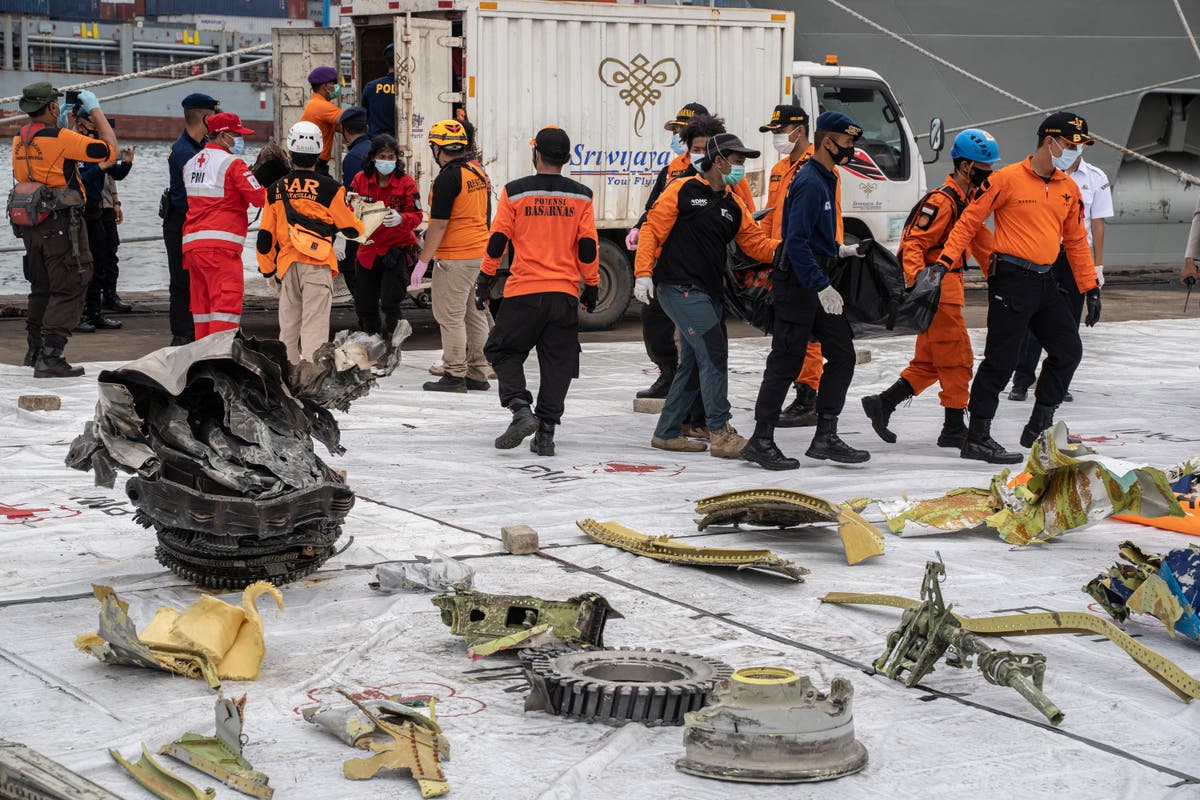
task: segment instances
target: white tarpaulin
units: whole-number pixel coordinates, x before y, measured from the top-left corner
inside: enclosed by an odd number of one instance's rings
[[[912,352],[911,338],[868,343],[874,360],[859,367],[841,424],[843,438],[873,451],[869,464],[847,467],[804,459],[798,472],[768,473],[746,463],[650,449],[654,417],[630,413],[631,395],[650,380],[641,343],[586,345],[553,459],[491,446],[508,419],[492,392],[458,395],[421,392],[434,352],[406,353],[401,368],[339,419],[346,456],[328,458],[359,495],[341,542],[354,542],[312,578],[284,587],[285,611],[263,605],[267,652],[258,681],[226,685],[226,694],[247,692],[245,756],[269,776],[277,798],[420,797],[415,782],[392,774],[358,786],[342,778],[341,761],[361,755],[301,719],[296,709],[343,686],[361,694],[432,694],[454,758],[444,766],[453,796],[465,798],[744,798],[1041,797],[1147,798],[1200,796],[1200,703],[1184,704],[1113,645],[1091,634],[989,640],[998,648],[1047,654],[1045,693],[1067,716],[1057,731],[1012,690],[987,684],[979,671],[939,668],[913,690],[866,671],[900,618],[894,609],[819,605],[828,590],[918,595],[925,562],[940,554],[946,564],[945,598],[964,616],[1055,610],[1102,612],[1080,588],[1109,565],[1124,538],[1158,553],[1194,541],[1185,536],[1109,520],[1034,547],[1011,548],[987,530],[903,539],[886,534],[886,555],[848,567],[835,529],[695,532],[693,502],[714,493],[763,486],[794,488],[830,499],[932,497],[959,486],[985,486],[997,468],[933,446],[943,415],[931,390],[892,418],[901,441],[889,447],[875,439],[857,399],[892,382]],[[150,797],[106,755],[110,746],[133,758],[142,740],[153,750],[187,731],[211,734],[214,696],[202,681],[100,663],[72,647],[74,636],[96,628],[98,609],[90,584],[111,584],[140,628],[161,605],[186,606],[200,594],[153,560],[154,534],[134,523],[121,478],[112,492],[62,465],[69,443],[93,414],[99,365],[89,364],[85,381],[32,381],[29,369],[0,366],[0,737],[26,743],[126,798]],[[515,659],[503,654],[472,663],[425,594],[380,594],[368,588],[374,564],[437,554],[470,558],[477,590],[561,599],[596,590],[626,617],[608,623],[606,644],[683,650],[722,659],[735,667],[774,663],[809,674],[822,689],[837,675],[854,682],[856,728],[871,757],[865,772],[831,783],[797,787],[729,784],[678,774],[682,729],[578,723],[522,709],[525,687]],[[1059,417],[1102,455],[1167,467],[1200,451],[1196,366],[1164,355],[1169,344],[1193,338],[1196,325],[1183,320],[1103,325],[1084,332],[1085,360]],[[695,545],[765,547],[812,570],[804,584],[773,575],[671,566],[594,543],[573,525],[584,517],[618,521],[648,534],[672,533]],[[735,425],[747,432],[768,340],[734,341],[729,364]],[[1137,616],[1125,629],[1194,675],[1200,674],[1200,647],[1169,636],[1157,619]],[[512,557],[501,550],[500,527],[525,522],[540,531],[543,551]],[[993,433],[1012,448],[1032,405],[1002,400]],[[59,412],[17,411],[19,393],[60,393]],[[165,757],[164,765],[223,799],[243,796]],[[783,451],[801,457],[812,429],[778,431]]]

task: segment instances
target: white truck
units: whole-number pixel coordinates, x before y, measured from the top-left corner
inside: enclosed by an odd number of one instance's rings
[[[626,232],[637,222],[657,173],[673,158],[664,125],[684,104],[697,100],[725,118],[728,128],[764,155],[748,165],[747,176],[759,207],[765,202],[767,175],[776,158],[769,135],[757,132],[776,104],[797,98],[806,109],[833,107],[855,115],[867,133],[843,194],[848,234],[893,244],[905,216],[925,186],[914,140],[887,85],[875,73],[793,61],[793,14],[772,10],[545,0],[344,0],[339,13],[352,24],[354,87],[395,70],[397,134],[408,168],[426,195],[436,170],[425,138],[430,125],[463,109],[476,131],[477,145],[497,195],[504,184],[531,172],[529,141],[539,128],[554,124],[568,131],[574,148],[566,174],[592,187],[600,237],[600,296],[596,311],[580,320],[586,330],[609,328],[623,316],[632,298],[632,255],[624,247]],[[279,29],[275,31],[276,131],[284,131],[297,119],[309,93],[304,78],[310,68],[340,57],[335,30]],[[394,64],[385,62],[384,47],[394,43]]]

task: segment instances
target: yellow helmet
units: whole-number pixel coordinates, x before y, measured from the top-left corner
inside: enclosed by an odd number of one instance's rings
[[[461,147],[465,148],[468,144],[468,138],[464,126],[456,120],[443,120],[432,124],[429,133],[429,143],[444,147]]]

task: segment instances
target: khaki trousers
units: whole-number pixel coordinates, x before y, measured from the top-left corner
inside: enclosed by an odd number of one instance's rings
[[[329,335],[333,274],[328,266],[293,262],[286,271],[280,288],[279,305],[280,340],[286,345],[288,361],[296,365],[302,360],[312,361],[317,349],[329,340]]]
[[[433,314],[440,328],[445,374],[457,377],[469,377],[475,380],[486,380],[488,365],[483,353],[490,328],[488,311],[475,308],[474,290],[482,258],[461,260],[438,260],[434,266],[431,281]]]

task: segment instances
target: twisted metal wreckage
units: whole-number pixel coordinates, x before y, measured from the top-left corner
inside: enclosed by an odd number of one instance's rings
[[[121,368],[100,373],[96,416],[73,442],[65,463],[72,468],[95,473],[96,484],[112,488],[117,469],[132,473],[125,490],[137,511],[134,520],[157,533],[156,559],[181,577],[207,587],[238,590],[260,579],[280,585],[312,573],[334,554],[342,523],[355,500],[343,473],[330,467],[314,452],[314,438],[333,454],[343,454],[338,426],[330,409],[346,411],[353,400],[368,393],[378,377],[390,375],[400,363],[400,346],[412,328],[403,320],[388,342],[376,335],[342,332],[318,350],[313,361],[290,366],[282,343],[243,338],[237,331],[220,332],[185,346],[158,350]]]

